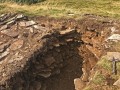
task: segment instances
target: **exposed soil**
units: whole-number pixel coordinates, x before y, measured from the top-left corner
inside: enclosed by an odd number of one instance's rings
[[[66,19],[60,19],[48,18],[44,17],[34,18],[34,21],[30,21],[30,20],[23,16],[20,18],[16,17],[16,15],[9,15],[5,17],[1,16],[0,28],[1,28],[0,36],[1,34],[0,41],[1,49],[0,55],[1,53],[0,66],[0,82],[1,90],[75,90],[74,81],[75,78],[80,78],[80,77],[85,86],[88,81],[89,83],[89,78],[90,72],[95,65],[99,59],[105,52],[106,51],[105,46],[105,38],[110,34],[112,26],[119,27],[107,18],[96,16],[89,15],[84,17],[80,20]],[[7,29],[5,25],[9,25],[10,22],[10,25]],[[8,42],[8,46],[6,47],[7,42]],[[2,48],[2,45],[4,45],[4,48]],[[11,23],[13,21],[14,19],[14,23]],[[82,90],[82,87],[81,89],[78,90]],[[4,49],[3,51],[1,50]]]
[[[60,74],[53,76],[46,80],[46,82],[47,90],[74,90],[75,86],[74,88],[74,79],[77,78],[81,77],[82,73],[82,69],[81,71],[82,65],[82,59],[80,55],[79,54],[78,50],[76,51],[73,49],[65,48],[64,47],[63,52],[65,51],[69,51],[71,52],[67,52],[65,56],[63,58],[70,55],[70,57],[66,58],[64,59],[66,59],[64,63],[67,65],[63,68],[61,70]]]

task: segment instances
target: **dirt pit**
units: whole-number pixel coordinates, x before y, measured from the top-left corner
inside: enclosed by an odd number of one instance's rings
[[[34,19],[34,21],[30,20],[22,15],[18,15],[16,14],[14,15],[10,15],[6,16],[2,15],[1,17],[3,21],[1,21],[1,36],[0,38],[2,43],[0,45],[3,45],[0,50],[1,55],[0,68],[0,82],[1,90],[75,90],[75,88],[76,88],[74,84],[78,84],[78,83],[74,82],[75,78],[80,78],[79,87],[77,90],[82,90],[89,81],[89,78],[90,72],[97,62],[102,54],[105,52],[104,39],[108,36],[110,31],[113,24],[113,22],[109,22],[108,18],[104,18],[104,20],[97,16],[86,16],[82,19],[77,21],[78,20],[68,19],[58,19],[41,17]],[[101,20],[96,20],[99,19]]]

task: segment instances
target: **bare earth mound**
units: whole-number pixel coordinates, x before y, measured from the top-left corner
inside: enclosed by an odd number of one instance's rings
[[[1,89],[0,90],[75,90],[74,81],[75,78],[80,78],[81,76],[80,83],[81,81],[80,87],[83,88],[89,81],[90,72],[97,62],[101,56],[101,55],[105,53],[106,49],[105,48],[105,42],[104,42],[106,38],[110,34],[112,26],[114,26],[118,28],[116,23],[106,18],[90,15],[83,17],[83,19],[76,21],[72,19],[58,19],[41,17],[37,18],[34,18],[34,21],[29,19],[25,16],[21,14],[5,14],[0,16],[0,85]]]

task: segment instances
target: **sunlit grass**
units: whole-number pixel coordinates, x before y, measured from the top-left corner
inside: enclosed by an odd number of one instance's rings
[[[1,3],[0,6],[0,13],[9,12],[20,12],[30,15],[46,15],[56,17],[70,17],[68,16],[73,17],[73,16],[80,17],[81,15],[88,14],[95,14],[100,15],[113,17],[118,18],[120,17],[120,1],[114,0],[47,0],[45,1],[40,3],[29,5],[19,5],[15,3],[10,3],[10,2],[5,3]],[[75,14],[70,16],[71,15],[67,14],[70,13]],[[6,6],[4,7],[1,6]]]

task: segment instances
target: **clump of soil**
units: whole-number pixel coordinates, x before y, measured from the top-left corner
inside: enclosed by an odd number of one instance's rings
[[[97,62],[101,56],[101,55],[105,53],[105,44],[104,39],[108,36],[112,26],[113,26],[113,22],[110,21],[106,18],[104,18],[104,21],[100,21],[101,19],[100,17],[96,16],[85,16],[82,20],[64,19],[58,19],[42,17],[37,18],[33,20],[30,20],[25,16],[21,14],[3,14],[5,15],[1,15],[0,20],[0,55],[1,53],[0,60],[0,82],[1,90],[57,90],[74,90],[75,88],[74,83],[74,79],[76,78],[80,78],[81,76],[82,83],[83,81],[85,86],[89,80],[90,72]]]

